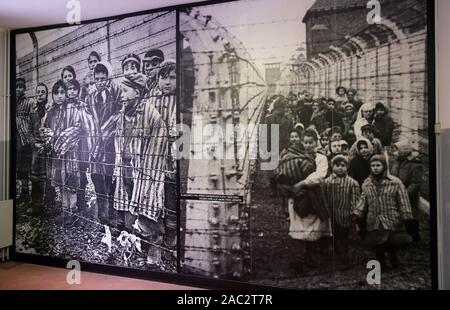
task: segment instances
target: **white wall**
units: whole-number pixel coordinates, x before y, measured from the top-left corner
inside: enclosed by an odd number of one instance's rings
[[[9,35],[8,31],[0,28],[0,201],[9,199],[9,151],[10,140],[9,105]]]
[[[438,110],[437,121],[441,122],[441,128],[450,128],[450,41],[448,33],[450,26],[450,21],[449,17],[450,13],[450,0],[436,0],[436,32],[435,36],[436,44],[436,85],[437,95],[436,99],[438,104],[437,108]]]
[[[437,169],[436,173],[437,181],[437,192],[438,240],[438,283],[440,289],[450,289],[450,230],[449,226],[450,222],[450,196],[448,192],[448,187],[450,183],[450,87],[450,42],[448,34],[450,27],[450,19],[448,18],[450,13],[450,0],[436,0],[436,20],[435,24],[436,30],[435,34],[436,46],[436,122],[440,122],[442,130],[441,134],[437,135]]]

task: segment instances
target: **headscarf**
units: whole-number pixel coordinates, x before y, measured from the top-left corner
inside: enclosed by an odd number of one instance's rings
[[[132,106],[123,104],[122,108],[126,115],[127,114],[132,113],[134,114],[137,108],[141,102],[141,100],[144,96],[146,92],[146,78],[144,74],[140,73],[135,73],[137,74],[133,74],[125,76],[121,79],[121,83],[126,86],[136,90],[139,92],[139,98],[134,102]]]
[[[355,136],[358,138],[362,136],[362,134],[361,127],[367,124],[368,124],[368,122],[364,117],[362,111],[374,110],[374,104],[372,103],[364,103],[360,108],[358,112],[356,122],[355,120],[354,128]]]
[[[124,76],[121,81],[122,84],[126,86],[134,89],[139,91],[142,97],[144,93],[146,88],[145,89],[146,77],[141,73],[135,73],[137,74],[133,74],[126,76]]]
[[[352,155],[356,154],[361,157],[362,157],[358,147],[361,142],[365,142],[367,144],[369,151],[369,152],[372,156],[373,152],[373,146],[371,142],[367,138],[363,137],[362,137],[358,139],[357,140],[352,147],[350,151],[351,156]]]

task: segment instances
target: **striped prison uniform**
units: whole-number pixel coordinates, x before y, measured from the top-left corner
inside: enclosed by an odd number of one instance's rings
[[[130,117],[126,121],[124,112],[120,111],[114,138],[116,155],[115,160],[114,176],[116,183],[114,194],[114,209],[121,211],[129,211],[134,215],[142,215],[151,220],[155,221],[164,216],[164,188],[165,174],[168,152],[168,139],[165,125],[160,115],[154,106],[144,100],[139,106],[135,115]],[[127,190],[126,186],[127,178],[127,164],[124,160],[123,154],[128,154],[132,157],[130,161],[133,176],[132,181],[132,189],[131,196]],[[125,124],[131,122],[131,126]],[[129,132],[126,128],[131,128]]]
[[[163,95],[160,90],[156,87],[150,94],[149,99],[149,103],[154,106],[159,113],[166,126],[167,133],[169,138],[169,154],[168,158],[166,179],[170,179],[171,181],[175,181],[176,177],[175,168],[176,170],[176,165],[172,157],[172,143],[176,138],[176,99],[175,95]]]
[[[366,217],[367,227],[367,231],[375,231],[381,229],[392,231],[400,230],[400,226],[403,221],[412,219],[412,213],[407,191],[401,181],[397,178],[387,174],[380,182],[375,180],[372,176],[369,176],[362,185],[362,193],[360,202],[354,212],[359,217]]]
[[[94,147],[92,151],[92,161],[90,166],[92,173],[97,174],[111,176],[113,172],[115,158],[113,137],[104,134],[102,128],[111,124],[115,125],[121,107],[120,98],[120,89],[110,80],[107,86],[101,93],[97,91],[87,97],[86,103],[88,111],[93,117],[93,119],[99,132],[91,136],[95,137],[94,142]]]
[[[277,172],[277,179],[279,183],[291,186],[308,178],[310,175],[315,173],[316,169],[316,162],[312,157],[301,152],[289,146],[288,150],[281,159]],[[322,194],[318,186],[313,187],[309,187],[302,192],[295,195],[291,195],[292,198],[297,199],[308,199],[308,208],[312,214],[316,215],[323,220],[329,218],[329,211],[325,202]]]
[[[46,158],[45,154],[36,148],[38,144],[43,145],[44,142],[40,134],[39,130],[42,124],[42,120],[45,115],[45,106],[47,102],[40,103],[38,107],[38,102],[34,101],[32,105],[32,110],[30,120],[32,128],[32,138],[33,150],[32,159],[31,176],[31,180],[35,182],[45,180],[46,174]]]
[[[31,115],[33,104],[32,100],[30,100],[24,95],[17,99],[16,116],[16,122],[18,137],[17,149],[18,149],[31,143],[32,141],[32,132]]]
[[[299,182],[305,180],[308,176],[314,172],[316,168],[315,161],[310,157],[306,155],[300,151],[292,147],[290,147],[282,152],[278,168],[276,173],[278,182],[285,185],[292,186]]]
[[[351,222],[350,218],[353,210],[355,210],[358,204],[360,197],[360,191],[359,184],[354,179],[347,175],[341,177],[333,173],[323,181],[322,188],[327,204],[331,211],[333,216],[333,222],[343,228],[348,228],[351,226]]]
[[[177,164],[173,156],[174,152],[176,151],[174,142],[176,138],[176,98],[175,94],[171,94],[163,95],[159,88],[157,86],[150,94],[148,99],[151,105],[152,105],[156,108],[165,124],[169,140],[168,145],[168,152],[165,177],[165,212],[166,210],[165,219],[166,226],[176,230],[177,220],[177,216],[176,211],[177,207],[176,203],[177,199],[176,174],[177,168]]]
[[[81,101],[77,101],[76,106],[77,106],[79,122],[82,130],[80,134],[79,148],[78,148],[80,164],[83,168],[80,170],[85,171],[89,167],[89,163],[93,161],[93,156],[92,152],[95,146],[97,140],[100,135],[100,129],[97,122],[95,121],[94,117],[91,113],[87,103]]]
[[[79,138],[81,129],[80,119],[77,107],[71,103],[66,102],[60,105],[54,104],[45,115],[42,121],[42,127],[51,129],[53,132],[53,137],[51,143],[50,157],[47,167],[51,170],[46,174],[51,176],[52,186],[67,186],[74,190],[79,187],[79,179],[77,176],[79,171],[77,150],[71,150],[62,155],[57,154],[54,149],[58,145],[66,144],[69,139],[73,139],[72,142]],[[70,135],[66,136],[62,133],[70,133]]]

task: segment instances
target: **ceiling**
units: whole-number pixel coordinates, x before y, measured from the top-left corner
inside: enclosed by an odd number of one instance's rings
[[[79,1],[81,12],[81,21],[135,12],[157,8],[190,3],[199,2],[199,0],[97,0],[4,0],[0,0],[0,28],[13,29],[41,26],[65,23],[67,15],[72,7],[68,5],[74,1]]]

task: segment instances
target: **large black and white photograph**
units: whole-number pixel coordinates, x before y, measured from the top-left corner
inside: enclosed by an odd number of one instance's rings
[[[176,105],[176,11],[163,11],[155,13],[108,19],[103,21],[16,34],[16,81],[16,195],[16,252],[132,268],[161,271],[176,272],[177,260],[177,219],[176,164],[171,149],[175,137]]]
[[[429,144],[427,54],[427,2],[420,0],[304,0],[243,0],[184,9],[179,12],[180,30],[180,117],[189,132],[182,132],[190,138],[183,146],[183,158],[180,162],[181,212],[181,265],[183,273],[289,288],[369,289],[374,287],[386,289],[431,289],[429,178]]]

